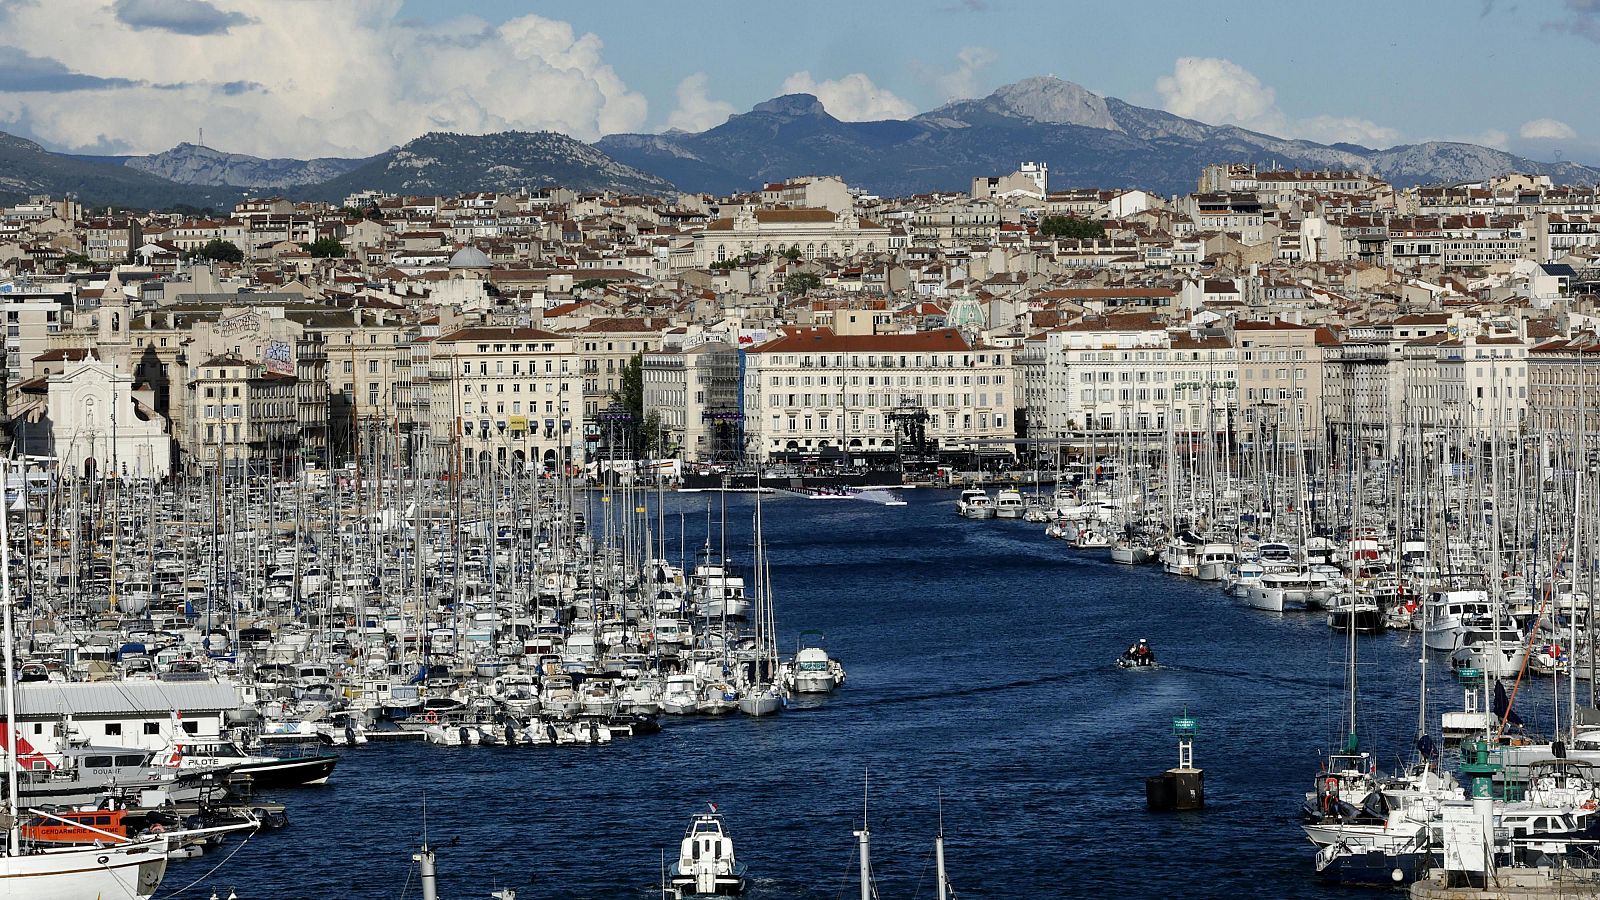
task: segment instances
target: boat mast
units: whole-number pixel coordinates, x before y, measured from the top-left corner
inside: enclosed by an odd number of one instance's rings
[[[868,825],[868,775],[864,771],[863,782],[863,827],[854,833],[858,839],[859,851],[860,900],[872,900],[870,848],[870,833]]]
[[[19,856],[21,835],[17,751],[17,696],[15,672],[12,597],[9,571],[10,555],[8,526],[9,509],[0,508],[0,604],[3,608],[3,659],[5,667],[6,745],[6,769],[9,824],[7,856]],[[9,466],[7,460],[0,458],[0,486],[9,481]]]
[[[937,888],[937,900],[948,900],[948,880],[946,875],[944,845],[944,835],[942,825],[942,794],[939,805],[938,828],[935,845]]]

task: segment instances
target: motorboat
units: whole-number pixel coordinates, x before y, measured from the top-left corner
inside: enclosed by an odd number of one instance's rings
[[[1000,519],[1021,519],[1026,511],[1026,503],[1021,493],[1015,489],[1007,488],[999,491],[992,502],[994,517]]]
[[[1202,546],[1198,555],[1194,577],[1203,581],[1222,581],[1237,562],[1237,554],[1233,544],[1209,543]]]
[[[984,490],[972,488],[963,490],[957,502],[957,512],[959,516],[971,519],[987,519],[996,517],[996,511],[990,498]]]
[[[728,834],[722,818],[712,806],[712,812],[695,815],[682,840],[678,859],[670,867],[670,887],[678,897],[732,895],[743,893],[746,885],[746,865],[736,859],[732,838]]]

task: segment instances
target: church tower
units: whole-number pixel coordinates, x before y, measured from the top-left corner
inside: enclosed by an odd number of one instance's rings
[[[131,374],[130,357],[131,310],[122,284],[114,269],[105,286],[97,316],[97,333],[95,343],[95,355],[123,374]]]

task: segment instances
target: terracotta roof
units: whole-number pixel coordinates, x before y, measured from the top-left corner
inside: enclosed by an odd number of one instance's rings
[[[905,334],[865,335],[836,335],[829,327],[798,328],[781,337],[749,349],[748,353],[837,352],[929,352],[952,351],[964,352],[973,349],[957,329],[951,328]]]
[[[469,327],[437,338],[437,343],[450,343],[476,341],[540,340],[559,340],[564,339],[563,335],[535,328],[505,327]]]

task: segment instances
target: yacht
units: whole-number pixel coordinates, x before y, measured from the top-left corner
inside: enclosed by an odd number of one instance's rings
[[[837,685],[837,679],[833,670],[834,664],[824,649],[817,647],[808,647],[799,651],[788,673],[792,688],[797,693],[831,693]]]
[[[732,840],[728,835],[722,819],[712,806],[712,812],[696,815],[692,820],[681,843],[679,857],[670,869],[670,887],[678,897],[697,896],[734,895],[744,892],[746,881],[746,865],[736,859]]]
[[[1425,623],[1424,640],[1428,649],[1447,652],[1456,649],[1469,620],[1490,615],[1491,606],[1488,591],[1481,589],[1443,591],[1432,596],[1426,603],[1424,614]]]
[[[967,489],[962,491],[957,503],[957,511],[960,516],[972,519],[986,519],[995,517],[996,511],[987,493],[981,489]]]
[[[1018,519],[1022,517],[1026,509],[1026,503],[1021,493],[1014,489],[1007,488],[999,491],[994,499],[992,506],[995,517],[1001,519]]]
[[[1164,570],[1167,574],[1193,577],[1198,569],[1200,545],[1191,542],[1180,537],[1169,540],[1161,553],[1161,562]]]
[[[1199,553],[1194,577],[1203,581],[1222,581],[1237,561],[1237,555],[1233,544],[1211,543],[1202,546]]]

